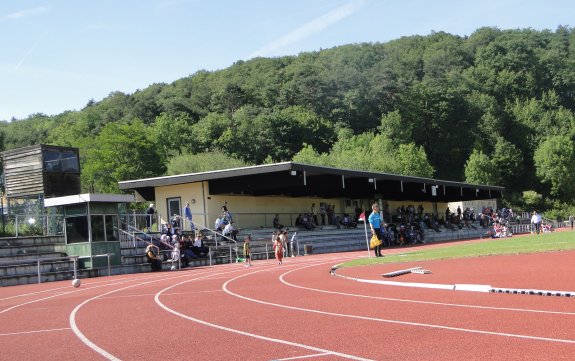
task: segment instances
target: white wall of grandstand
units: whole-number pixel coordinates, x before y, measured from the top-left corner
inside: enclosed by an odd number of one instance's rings
[[[472,208],[475,212],[477,214],[481,213],[482,209],[486,207],[490,207],[494,210],[497,210],[497,199],[485,199],[481,200],[466,201],[456,202],[451,202],[447,204],[451,212],[456,212],[459,206],[463,212],[467,208]]]

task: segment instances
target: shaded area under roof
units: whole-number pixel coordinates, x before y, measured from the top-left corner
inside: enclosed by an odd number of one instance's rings
[[[120,190],[136,190],[145,200],[155,200],[154,187],[207,181],[209,185],[209,193],[213,195],[236,194],[258,196],[275,196],[335,198],[368,199],[379,198],[390,200],[403,200],[441,202],[446,202],[481,199],[500,198],[504,188],[496,186],[478,185],[449,181],[384,173],[353,170],[311,165],[293,162],[285,162],[272,164],[162,177],[134,180],[119,182]]]

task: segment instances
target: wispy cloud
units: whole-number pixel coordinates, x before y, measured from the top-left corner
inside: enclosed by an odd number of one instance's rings
[[[35,8],[18,11],[4,16],[0,16],[0,20],[4,21],[5,20],[16,20],[40,14],[41,13],[45,12],[49,9],[46,7],[35,7]]]
[[[38,40],[26,53],[14,68],[13,70],[16,71],[21,67],[24,62],[36,49],[44,39],[46,37],[47,33],[46,31]]]
[[[364,4],[366,0],[353,0],[316,18],[282,37],[271,42],[248,56],[248,59],[259,56],[265,56],[270,54],[277,50],[297,42],[323,30],[332,25],[350,16],[361,8]]]

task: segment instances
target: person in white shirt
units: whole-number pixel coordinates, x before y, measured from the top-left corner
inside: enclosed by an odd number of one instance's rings
[[[193,252],[198,256],[205,256],[207,255],[209,251],[208,247],[204,247],[203,244],[202,239],[202,235],[198,232],[193,242],[192,249]]]
[[[237,241],[236,234],[237,236],[237,231],[235,230],[233,224],[235,223],[233,222],[229,222],[225,227],[223,231],[224,236],[225,236],[234,240],[235,241]]]
[[[180,246],[179,241],[173,241],[172,244],[173,250],[172,248],[171,257],[172,265],[171,270],[175,270],[178,268],[180,259]],[[174,235],[175,238],[178,235]]]
[[[531,218],[531,222],[534,228],[535,233],[539,234],[540,233],[542,218],[535,210]]]
[[[290,243],[291,247],[291,257],[295,257],[295,254],[294,252],[296,249],[299,256],[299,243],[298,241],[297,232],[293,232],[295,233],[292,235]]]

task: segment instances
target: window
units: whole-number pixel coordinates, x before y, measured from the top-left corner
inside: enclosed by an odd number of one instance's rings
[[[79,167],[78,156],[75,152],[67,151],[45,150],[43,152],[44,170],[47,172],[56,172],[77,173],[80,171]]]
[[[79,216],[77,217],[69,217],[65,219],[66,225],[67,244],[74,243],[80,243],[89,242],[88,225],[88,220],[86,216]]]
[[[61,170],[60,157],[60,153],[59,152],[51,151],[44,151],[43,155],[44,159],[44,167],[45,171],[50,172],[60,172]]]
[[[69,151],[65,151],[61,153],[61,167],[63,172],[79,172],[79,166],[77,154],[73,152]]]

